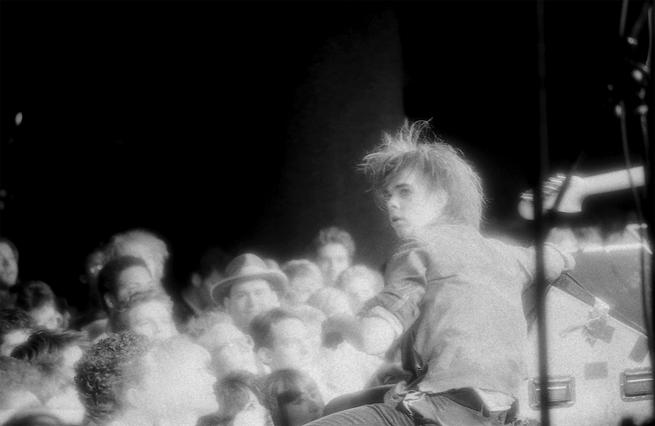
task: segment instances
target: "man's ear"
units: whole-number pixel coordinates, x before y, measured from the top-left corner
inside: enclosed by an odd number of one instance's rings
[[[109,309],[114,309],[116,305],[116,303],[114,299],[111,295],[106,293],[105,295],[104,293],[104,299],[106,304]]]
[[[270,348],[262,347],[258,349],[257,348],[256,354],[263,364],[270,366],[270,365],[272,361],[272,356]]]
[[[437,192],[438,199],[439,199],[442,210],[448,205],[449,201],[449,195],[445,189],[439,189]]]

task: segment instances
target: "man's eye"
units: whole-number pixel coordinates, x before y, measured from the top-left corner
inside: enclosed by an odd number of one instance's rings
[[[254,411],[256,407],[254,403],[250,402],[249,402],[244,409],[244,411]]]
[[[406,197],[410,195],[412,191],[406,188],[405,188],[400,190],[400,195],[404,197]]]

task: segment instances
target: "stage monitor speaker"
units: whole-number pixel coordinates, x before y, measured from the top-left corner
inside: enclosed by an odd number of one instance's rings
[[[548,290],[546,300],[548,361],[549,380],[548,385],[551,426],[619,426],[623,420],[630,418],[637,424],[642,424],[653,417],[653,378],[646,334],[639,326],[595,296],[575,279],[575,271],[561,276]],[[540,409],[540,388],[538,354],[537,327],[533,326],[529,331],[528,366],[528,376],[519,396],[519,412],[521,417],[539,420],[541,416]]]

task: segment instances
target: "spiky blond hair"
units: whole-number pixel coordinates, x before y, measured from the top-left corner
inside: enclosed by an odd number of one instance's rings
[[[378,204],[384,206],[382,194],[392,180],[407,170],[414,170],[421,174],[432,189],[443,189],[448,195],[448,201],[444,211],[445,218],[451,223],[466,224],[479,229],[482,218],[482,212],[485,201],[483,195],[481,179],[460,151],[432,134],[428,135],[429,121],[418,121],[411,124],[407,120],[396,134],[383,133],[382,142],[371,152],[366,155],[359,166],[371,182]]]

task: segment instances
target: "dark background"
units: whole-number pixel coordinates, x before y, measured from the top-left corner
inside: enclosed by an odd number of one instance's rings
[[[0,56],[1,126],[0,187],[7,191],[0,223],[0,233],[15,241],[20,251],[20,279],[42,279],[76,305],[82,288],[78,278],[86,255],[116,232],[142,226],[164,235],[171,248],[171,275],[183,283],[202,249],[216,243],[235,255],[248,249],[281,261],[300,255],[321,226],[338,225],[350,230],[358,243],[358,260],[380,267],[394,239],[355,165],[380,140],[381,131],[395,131],[405,119],[430,119],[435,133],[461,148],[482,174],[489,202],[485,231],[526,241],[533,225],[517,216],[518,195],[534,183],[538,161],[539,81],[537,71],[537,4],[533,1],[322,2],[1,2]],[[563,171],[583,153],[577,170],[584,175],[619,168],[624,164],[618,122],[613,115],[608,82],[621,88],[625,77],[619,66],[624,55],[618,43],[621,1],[545,1],[547,115],[550,170]],[[632,207],[630,197],[617,197],[585,216],[588,220],[623,219]],[[640,2],[630,1],[628,29],[639,11]],[[640,161],[638,145],[629,145],[634,162]],[[19,127],[14,120],[18,111],[24,115]]]

